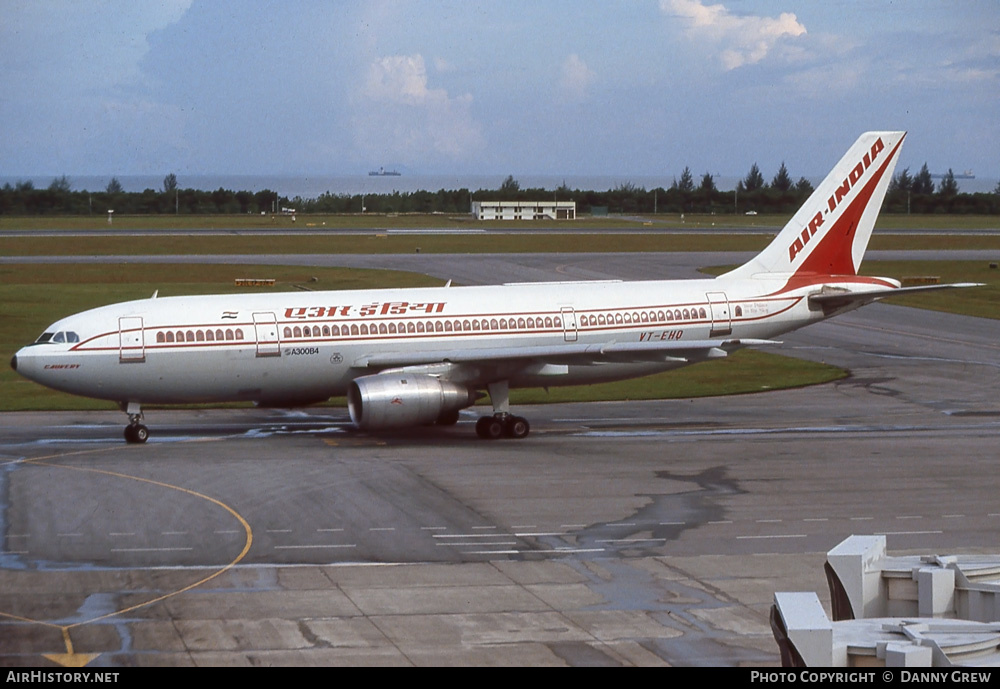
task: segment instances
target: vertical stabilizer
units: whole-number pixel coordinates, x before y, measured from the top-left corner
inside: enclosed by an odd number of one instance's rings
[[[856,275],[862,260],[898,158],[905,132],[867,132],[859,138],[777,236],[757,257],[722,277],[746,278],[761,273],[773,273],[791,275]]]

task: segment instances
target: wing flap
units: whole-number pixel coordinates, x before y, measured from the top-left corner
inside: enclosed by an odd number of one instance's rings
[[[741,347],[781,344],[775,340],[742,339],[639,342],[567,343],[552,345],[495,348],[491,347],[476,347],[405,352],[380,352],[360,357],[353,362],[355,368],[379,369],[439,363],[472,364],[511,362],[536,362],[559,365],[613,362],[688,361],[722,356]]]

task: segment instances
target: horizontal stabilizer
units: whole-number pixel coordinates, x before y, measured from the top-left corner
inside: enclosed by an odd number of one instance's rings
[[[884,298],[912,293],[949,289],[966,288],[983,286],[984,283],[953,283],[949,284],[927,285],[893,288],[883,288],[858,292],[828,292],[816,294],[809,296],[810,303],[821,305],[826,310],[835,310],[850,305],[861,305],[874,302]]]

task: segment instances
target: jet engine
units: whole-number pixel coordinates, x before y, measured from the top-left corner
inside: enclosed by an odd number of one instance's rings
[[[351,418],[356,427],[363,430],[379,430],[431,424],[439,421],[446,423],[455,421],[459,410],[473,405],[477,398],[474,390],[424,374],[387,373],[360,377],[351,382],[348,391],[348,406]]]

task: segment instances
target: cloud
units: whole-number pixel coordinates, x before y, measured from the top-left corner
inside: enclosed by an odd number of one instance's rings
[[[578,55],[574,53],[567,57],[562,66],[559,86],[564,96],[574,100],[581,100],[585,98],[589,87],[596,75]]]
[[[660,7],[663,12],[686,20],[687,26],[685,33],[694,40],[707,40],[719,46],[720,52],[719,56],[724,68],[728,71],[750,64],[756,64],[773,52],[782,39],[804,35],[806,30],[793,13],[781,13],[777,19],[766,17],[734,14],[722,4],[705,5],[698,0],[661,0]]]
[[[421,54],[387,56],[375,60],[369,67],[361,93],[360,109],[355,118],[358,143],[364,154],[412,163],[427,155],[453,160],[468,158],[483,147],[482,131],[471,115],[472,95],[451,97],[446,90],[429,88],[426,66]]]

